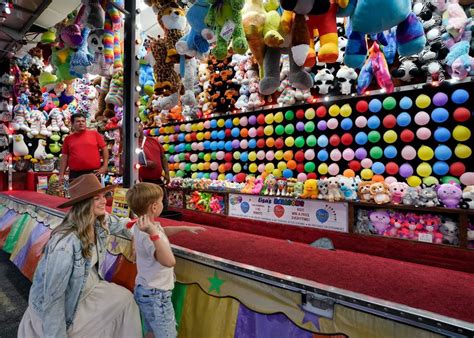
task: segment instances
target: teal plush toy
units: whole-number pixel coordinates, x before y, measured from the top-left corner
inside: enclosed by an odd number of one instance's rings
[[[141,59],[139,63],[139,82],[143,89],[145,94],[149,96],[152,96],[154,92],[154,78],[153,67],[148,63],[146,59]]]
[[[227,50],[230,43],[232,40],[232,47],[234,52],[238,54],[244,54],[248,48],[248,44],[244,32],[242,24],[242,16],[241,11],[244,5],[244,0],[208,0],[208,2],[211,6],[205,20],[206,24],[213,28],[217,38],[217,45],[212,51],[218,60],[223,60],[227,55]]]
[[[367,47],[366,34],[372,34],[382,32],[396,26],[396,37],[398,45],[397,49],[400,56],[408,56],[419,53],[424,48],[426,41],[422,24],[411,10],[412,0],[398,0],[394,1],[382,0],[350,0],[349,5],[345,8],[339,8],[338,13],[339,17],[349,16],[352,27],[352,31],[348,39],[344,60],[344,63],[351,68],[361,68],[367,56]]]

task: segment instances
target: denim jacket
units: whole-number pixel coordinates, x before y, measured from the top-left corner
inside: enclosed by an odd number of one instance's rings
[[[29,305],[42,320],[44,337],[67,337],[67,330],[73,322],[82,291],[86,283],[90,269],[90,261],[83,257],[81,242],[75,233],[71,233],[64,237],[60,234],[51,237],[46,246],[35,272],[29,298]],[[105,222],[111,234],[131,238],[131,233],[124,227],[130,219],[123,219],[107,214]],[[96,244],[98,251],[98,263],[100,267],[105,258],[108,233],[97,222],[96,227],[97,240]],[[101,268],[98,268],[99,274],[102,278]]]

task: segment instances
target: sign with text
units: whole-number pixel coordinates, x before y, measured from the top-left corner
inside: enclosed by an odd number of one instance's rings
[[[348,232],[348,204],[344,202],[338,202],[332,203],[322,200],[296,199],[274,196],[257,196],[251,195],[229,194],[229,216],[300,226],[312,227],[320,229],[337,231],[342,232]]]
[[[112,214],[121,217],[129,217],[130,211],[129,207],[128,206],[126,198],[126,194],[128,189],[122,188],[116,188],[114,191],[113,197],[112,208]]]

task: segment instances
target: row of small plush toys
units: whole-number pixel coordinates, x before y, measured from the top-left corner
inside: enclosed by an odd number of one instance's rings
[[[261,195],[290,197],[327,200],[331,202],[338,201],[355,201],[372,202],[378,204],[384,204],[389,203],[411,205],[418,207],[428,207],[443,206],[447,208],[456,208],[460,207],[474,209],[474,185],[465,186],[464,192],[459,184],[452,182],[429,186],[411,187],[403,182],[392,181],[389,184],[383,181],[363,181],[358,177],[352,177],[338,176],[318,179],[307,179],[304,183],[292,178],[288,179],[277,178],[270,174],[264,178],[251,176],[247,176],[245,182],[240,183],[207,179],[174,178],[171,183],[171,187],[189,189],[204,190],[208,189],[219,190],[227,190],[250,194]]]

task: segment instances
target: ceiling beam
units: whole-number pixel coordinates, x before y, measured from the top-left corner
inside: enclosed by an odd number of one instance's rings
[[[16,4],[14,4],[13,7],[13,9],[19,11],[32,15],[36,12],[35,11]]]

